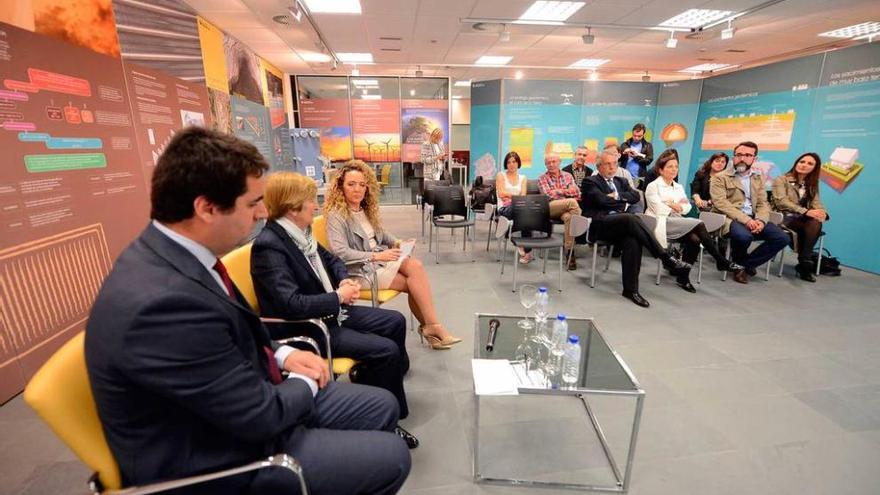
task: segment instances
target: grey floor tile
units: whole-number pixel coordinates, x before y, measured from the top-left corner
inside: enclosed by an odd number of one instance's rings
[[[658,379],[673,392],[678,394],[690,403],[709,401],[721,401],[740,398],[788,394],[785,390],[770,380],[752,371],[749,366],[737,363],[724,365],[660,371],[656,372]]]
[[[762,361],[784,358],[794,358],[815,355],[819,353],[815,344],[809,341],[809,337],[803,336],[793,337],[789,334],[784,334],[777,332],[764,332],[747,335],[734,335],[705,338],[701,340],[711,348],[726,355],[731,359],[742,363]]]
[[[664,494],[687,495],[739,495],[743,494],[756,495],[774,493],[774,489],[768,485],[761,472],[762,467],[741,451],[734,450],[728,451],[683,457],[655,459],[637,463],[634,468],[630,495],[651,495]]]
[[[846,430],[851,432],[880,429],[880,385],[871,385],[867,386],[842,388],[827,390],[819,390],[797,393],[795,397]]]
[[[862,385],[868,383],[863,375],[859,373],[851,366],[841,363],[823,355],[816,355],[804,357],[766,361],[752,364],[752,368],[757,373],[774,382],[789,392],[795,392]]]
[[[843,429],[830,420],[795,398],[788,396],[771,396],[756,398],[732,398],[726,401],[717,401],[697,403],[693,404],[693,413],[708,425],[720,432],[732,443],[740,448],[769,446],[823,439],[838,436],[844,433]]]
[[[618,346],[617,350],[628,365],[632,367],[637,377],[640,371],[654,372],[661,370],[696,367],[723,364],[732,362],[731,358],[700,341],[693,340],[691,341],[661,341]]]

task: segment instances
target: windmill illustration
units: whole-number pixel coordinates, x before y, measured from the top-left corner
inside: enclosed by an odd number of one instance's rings
[[[381,141],[379,142],[385,145],[385,162],[389,161],[389,147],[390,143],[393,139],[394,138],[390,138],[386,141]]]
[[[368,149],[368,161],[372,162],[373,161],[372,154],[372,147],[375,143],[368,141],[365,137],[363,140],[366,145],[367,145]]]

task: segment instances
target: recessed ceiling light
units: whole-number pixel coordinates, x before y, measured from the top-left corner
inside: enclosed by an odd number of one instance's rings
[[[471,85],[471,80],[459,80],[454,83],[454,86],[459,87],[470,87]]]
[[[678,41],[675,37],[674,32],[675,31],[670,31],[670,36],[666,41],[665,46],[672,49],[676,48]]]
[[[330,60],[330,56],[322,53],[310,52],[299,52],[300,57],[307,62],[326,62]]]
[[[351,76],[352,76],[356,77],[360,75],[360,72],[355,65],[355,69],[354,67],[351,72]]]
[[[315,13],[348,14],[361,14],[361,9],[360,0],[303,0],[310,12]]]
[[[478,65],[505,65],[511,61],[513,56],[481,56],[475,63]]]
[[[525,13],[520,16],[519,21],[563,21],[567,19],[585,5],[585,2],[560,1],[549,1],[539,0],[530,6]]]
[[[338,59],[344,63],[354,64],[357,63],[373,63],[373,58],[371,53],[337,53]]]
[[[597,81],[599,78],[598,74],[596,71],[592,71],[589,76],[589,80],[592,81]]]
[[[736,67],[736,65],[723,64],[717,63],[705,63],[680,70],[677,72],[690,73],[711,72]]]
[[[678,15],[661,22],[657,27],[697,28],[725,18],[731,16],[734,12],[730,11],[699,9],[690,9]]]
[[[609,59],[581,59],[568,66],[571,68],[593,68],[598,67],[610,61]]]
[[[874,22],[872,21],[845,27],[834,30],[821,33],[818,35],[823,37],[846,38],[851,38],[873,34],[880,34],[880,22]]]
[[[523,72],[521,71],[516,71],[515,76],[516,80],[517,78],[518,80],[523,78]]]
[[[410,89],[409,93],[411,97],[412,96],[415,96],[416,91],[414,90],[416,89]]]

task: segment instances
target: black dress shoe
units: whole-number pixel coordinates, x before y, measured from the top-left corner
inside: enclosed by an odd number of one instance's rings
[[[696,293],[696,289],[691,283],[689,279],[685,278],[678,278],[676,281],[677,285],[687,292],[692,293]]]
[[[638,306],[647,308],[651,304],[637,292],[633,292],[623,291],[622,296],[629,299]]]
[[[406,443],[409,449],[416,449],[419,445],[419,440],[413,435],[400,426],[399,425],[395,427],[394,432],[403,439]]]
[[[750,276],[753,277],[757,275],[757,269],[753,267],[749,267],[751,268],[745,268],[745,272]]]
[[[691,265],[674,258],[669,257],[662,260],[663,265],[671,275],[678,277],[688,276],[691,269]]]
[[[743,284],[748,284],[749,280],[749,275],[747,269],[743,269],[735,272],[733,277],[736,282]]]
[[[812,282],[817,282],[814,273],[814,265],[811,263],[799,263],[795,268],[795,270],[800,279],[805,281]]]
[[[720,271],[734,272],[742,269],[743,271],[744,267],[730,260],[727,259],[723,259],[716,262],[716,268]]]

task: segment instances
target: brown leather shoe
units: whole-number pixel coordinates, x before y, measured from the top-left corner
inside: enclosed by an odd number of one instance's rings
[[[573,255],[568,262],[567,266],[567,270],[569,271],[573,271],[577,269],[577,266],[576,259]]]
[[[735,271],[733,277],[736,282],[743,284],[747,284],[749,281],[749,275],[745,269]]]

